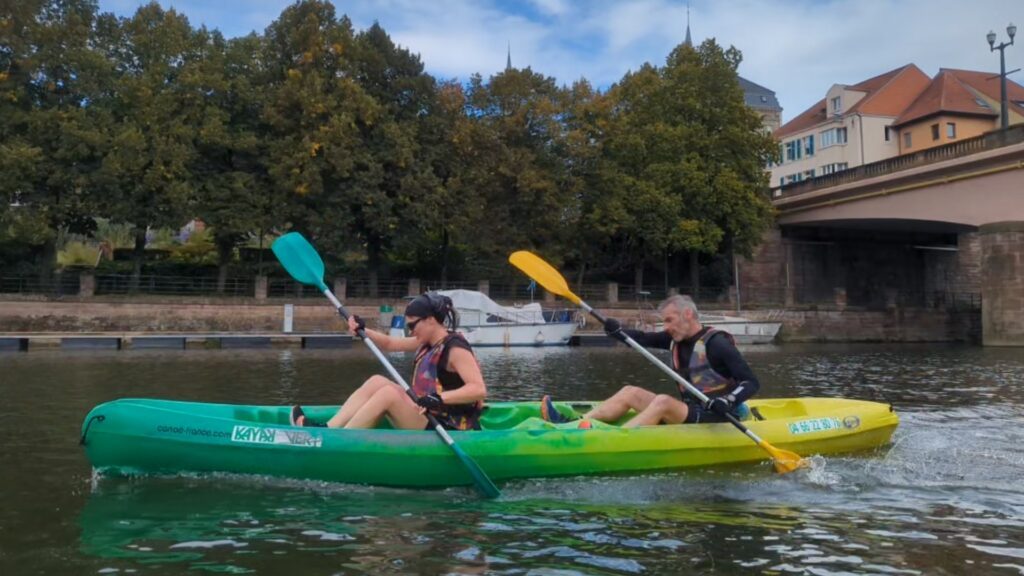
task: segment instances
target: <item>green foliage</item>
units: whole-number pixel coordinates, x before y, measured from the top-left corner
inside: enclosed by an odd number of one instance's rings
[[[645,261],[656,262],[678,252],[713,254],[728,249],[726,239],[741,253],[748,253],[772,220],[771,206],[762,192],[768,185],[764,167],[776,148],[772,140],[763,130],[759,116],[745,105],[735,74],[741,57],[735,49],[724,50],[710,39],[696,49],[682,44],[673,51],[663,68],[646,65],[626,76],[608,92],[610,115],[599,117],[603,132],[602,151],[587,178],[596,192],[584,205],[584,222],[602,234],[640,271]]]
[[[697,48],[679,45],[661,66],[644,65],[602,93],[582,79],[568,87],[530,69],[509,69],[486,79],[475,75],[468,83],[440,82],[427,73],[414,47],[397,46],[379,23],[360,31],[327,0],[300,0],[287,7],[264,33],[228,40],[217,31],[193,27],[183,15],[150,2],[126,18],[100,13],[94,0],[30,0],[15,3],[0,24],[0,253],[55,257],[59,230],[73,238],[61,261],[78,260],[90,235],[105,254],[131,249],[136,277],[141,272],[147,245],[173,251],[170,265],[219,265],[222,280],[241,246],[257,248],[259,235],[269,238],[295,228],[311,237],[334,271],[398,272],[442,279],[507,269],[505,258],[512,249],[533,248],[557,263],[605,275],[659,266],[678,255],[749,252],[771,221],[764,166],[777,151],[756,114],[744,105],[736,74],[741,54],[708,41]],[[210,227],[177,247],[172,232],[194,217]]]
[[[116,223],[106,218],[96,218],[96,227],[93,233],[93,238],[102,246],[109,255],[114,249],[131,247],[134,243],[133,228],[132,224],[120,223]]]
[[[57,259],[59,267],[81,266],[92,267],[96,267],[101,257],[101,251],[98,247],[90,245],[80,241],[70,241],[58,254]]]
[[[184,243],[173,247],[170,259],[172,262],[199,265],[212,265],[217,264],[218,260],[217,250],[213,240],[213,234],[206,230],[195,232],[189,236],[188,240]]]

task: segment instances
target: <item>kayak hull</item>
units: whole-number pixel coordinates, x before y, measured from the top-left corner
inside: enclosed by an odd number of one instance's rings
[[[105,473],[158,474],[186,472],[219,472],[265,475],[346,483],[410,487],[441,487],[473,484],[472,478],[435,432],[389,429],[350,430],[289,426],[287,406],[259,406],[197,403],[147,399],[120,399],[96,406],[83,421],[82,432],[86,453],[93,467]],[[626,429],[597,422],[591,429],[580,429],[575,422],[557,426],[540,420],[538,403],[497,403],[491,404],[483,417],[483,431],[451,432],[452,439],[494,480],[556,476],[641,473],[718,465],[764,462],[767,454],[730,424],[693,424]],[[809,398],[752,400],[747,404],[764,418],[743,423],[770,444],[805,456],[865,451],[887,445],[899,421],[889,405],[857,400]],[[590,402],[556,403],[564,413],[583,413],[594,404]],[[338,407],[305,407],[308,417],[326,420]]]

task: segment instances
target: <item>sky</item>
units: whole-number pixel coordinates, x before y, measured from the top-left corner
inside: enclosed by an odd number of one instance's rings
[[[784,123],[824,97],[830,85],[855,83],[912,62],[932,77],[942,67],[999,72],[999,54],[990,51],[984,35],[994,29],[1000,42],[1008,41],[1006,27],[1011,21],[1022,26],[1016,45],[1006,48],[1006,69],[1024,68],[1024,0],[690,0],[689,19],[694,44],[712,36],[723,46],[734,46],[744,53],[739,75],[774,91],[783,109]],[[338,14],[347,14],[357,29],[365,29],[377,20],[395,42],[420,55],[428,72],[438,78],[466,80],[475,72],[487,77],[503,70],[510,46],[513,67],[528,67],[568,85],[581,77],[604,89],[644,63],[663,64],[668,53],[685,38],[688,8],[685,0],[334,0]],[[160,0],[161,5],[184,13],[194,26],[205,25],[232,37],[263,31],[292,2],[288,0]],[[99,0],[101,10],[129,17],[144,0]],[[1024,85],[1024,71],[1009,77]]]

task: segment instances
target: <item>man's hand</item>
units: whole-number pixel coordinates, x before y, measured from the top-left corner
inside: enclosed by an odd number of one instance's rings
[[[620,338],[622,333],[621,324],[617,319],[611,318],[607,318],[604,325],[604,330],[606,334],[613,337]]]
[[[709,411],[724,417],[734,409],[735,398],[731,395],[712,398],[705,403],[704,408]]]

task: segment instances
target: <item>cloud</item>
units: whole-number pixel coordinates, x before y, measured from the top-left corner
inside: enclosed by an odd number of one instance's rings
[[[992,28],[1005,40],[1005,26],[1011,21],[1024,24],[1024,2],[1015,0],[793,0],[691,0],[691,31],[695,44],[711,36],[724,46],[734,45],[744,53],[741,75],[776,92],[788,120],[821,98],[833,83],[851,84],[912,62],[931,75],[943,67],[998,71],[998,56],[990,53],[984,35]],[[687,6],[685,0],[530,0],[526,3],[509,0],[349,0],[335,2],[339,13],[347,13],[359,30],[378,20],[396,42],[421,55],[428,71],[442,78],[468,79],[473,72],[488,76],[503,69],[509,43],[514,66],[531,68],[567,84],[583,76],[600,88],[609,85],[646,62],[660,64],[685,35]],[[292,0],[176,0],[165,3],[188,15],[192,24],[220,28],[228,37],[263,30]],[[144,2],[140,0],[100,0],[101,9],[125,14]],[[1008,70],[1024,65],[1024,41],[1006,50]]]

